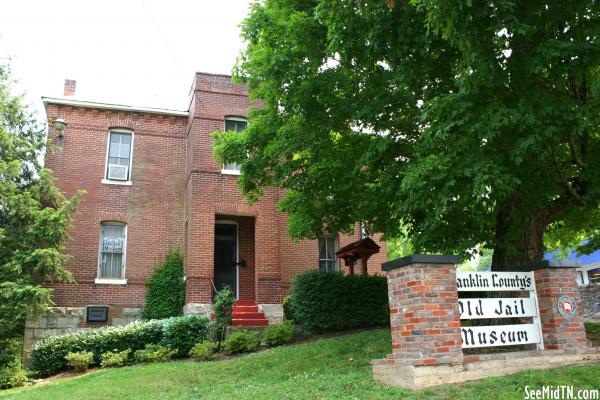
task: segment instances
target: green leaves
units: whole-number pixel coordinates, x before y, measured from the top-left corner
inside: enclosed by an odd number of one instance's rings
[[[313,237],[324,230],[347,232],[359,221],[389,237],[409,235],[417,251],[463,254],[477,245],[527,253],[525,259],[543,257],[543,250],[529,253],[517,244],[523,221],[537,221],[543,227],[558,221],[580,232],[592,225],[575,215],[596,212],[600,201],[600,87],[599,4],[589,1],[530,3],[510,1],[497,2],[418,0],[387,5],[385,1],[359,2],[353,0],[313,1],[269,0],[254,4],[250,15],[243,24],[243,36],[247,45],[236,67],[237,79],[248,82],[252,97],[263,100],[262,107],[251,113],[252,122],[242,136],[216,135],[218,157],[243,163],[239,185],[250,201],[256,201],[268,187],[275,186],[286,190],[279,208],[290,215],[290,232],[293,237]]]
[[[0,65],[0,340],[21,335],[26,317],[40,315],[52,302],[52,289],[41,287],[44,282],[73,282],[72,276],[64,267],[68,259],[64,251],[71,217],[84,192],[78,193],[70,199],[66,199],[60,190],[54,185],[52,173],[40,165],[41,153],[47,143],[43,127],[39,126],[20,98],[11,94],[10,78],[6,68]]]

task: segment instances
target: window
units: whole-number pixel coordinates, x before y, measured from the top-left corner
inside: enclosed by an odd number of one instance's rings
[[[131,180],[131,168],[133,133],[128,131],[111,130],[109,133],[108,149],[107,154],[105,178],[105,183],[128,182]]]
[[[240,132],[246,129],[247,125],[247,120],[240,118],[235,118],[231,117],[225,119],[225,128],[224,126],[225,131],[233,131]],[[222,173],[229,174],[233,174],[240,175],[241,166],[237,163],[233,162],[231,163],[224,163]]]
[[[125,276],[126,241],[127,227],[124,223],[106,222],[101,224],[99,265],[98,280],[124,280]],[[122,282],[114,282],[117,283],[124,283]]]
[[[319,269],[327,271],[338,271],[338,262],[335,253],[337,250],[337,239],[334,237],[322,237],[318,239],[319,257]]]

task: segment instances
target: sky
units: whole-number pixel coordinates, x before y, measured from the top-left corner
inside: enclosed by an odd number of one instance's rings
[[[41,118],[45,118],[40,96],[62,97],[65,78],[77,80],[76,98],[82,100],[181,110],[187,110],[188,95],[195,71],[230,74],[243,44],[240,35],[240,24],[248,13],[249,0],[117,0],[88,1],[62,0],[3,0],[0,16],[0,63],[10,63],[13,78],[17,79],[16,92],[25,92],[25,100],[37,109]]]

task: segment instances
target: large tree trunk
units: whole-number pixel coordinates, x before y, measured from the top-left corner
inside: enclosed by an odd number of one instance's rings
[[[494,250],[491,269],[495,271],[509,271],[521,266],[525,266],[544,259],[544,250],[543,237],[544,231],[548,224],[548,214],[546,210],[539,210],[532,215],[524,216],[519,201],[515,201],[497,214],[496,227],[496,246]]]

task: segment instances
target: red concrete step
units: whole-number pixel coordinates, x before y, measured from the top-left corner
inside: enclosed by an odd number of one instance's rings
[[[232,321],[232,325],[235,326],[253,327],[257,327],[268,326],[268,320],[264,319],[254,319],[256,320],[248,319],[233,319]]]
[[[233,313],[242,312],[258,312],[258,306],[254,305],[255,306],[234,306],[233,309]]]
[[[241,313],[237,312],[234,311],[232,315],[232,319],[245,319],[252,320],[261,319],[265,319],[265,317],[264,313],[260,312],[245,312]]]

